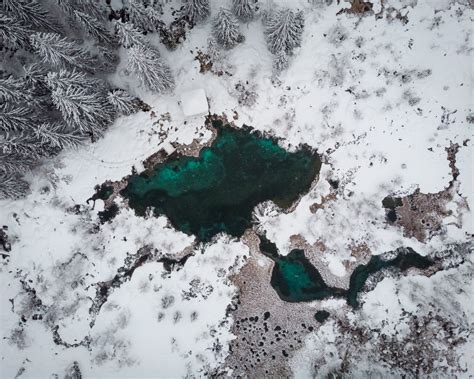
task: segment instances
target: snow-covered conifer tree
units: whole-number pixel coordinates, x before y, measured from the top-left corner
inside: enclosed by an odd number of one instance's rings
[[[208,17],[210,13],[209,0],[185,0],[183,12],[184,16],[186,16],[190,22],[195,23],[200,22],[204,20]]]
[[[8,14],[24,23],[24,24],[36,29],[54,31],[59,32],[60,30],[57,23],[53,20],[51,18],[46,10],[35,0],[2,0],[3,8]]]
[[[136,99],[124,90],[120,89],[115,89],[117,90],[110,91],[107,96],[107,99],[116,111],[120,113],[125,115],[129,115],[138,111],[138,108],[136,103]]]
[[[21,79],[15,78],[11,75],[3,78],[0,77],[0,101],[6,102],[17,103],[32,101],[32,97],[30,92],[25,87]]]
[[[33,132],[36,138],[43,144],[62,149],[66,148],[70,148],[79,146],[83,141],[83,137],[74,132],[70,132],[65,124],[61,122],[49,122],[40,124]]]
[[[99,67],[98,66],[99,71],[110,72],[114,72],[118,64],[119,60],[116,48],[111,48],[107,47],[108,46],[97,45],[96,50],[98,59],[101,63]],[[111,45],[112,47],[116,46],[115,45]],[[115,38],[114,36],[114,41],[116,41]]]
[[[106,82],[89,75],[93,72],[114,69],[117,56],[114,51],[116,38],[110,34],[105,20],[110,8],[105,1],[91,0],[0,0],[0,50],[10,50],[3,60],[2,70],[8,73],[16,73],[20,67],[11,67],[10,64],[24,64],[21,77],[0,73],[0,197],[16,197],[27,190],[27,183],[21,180],[22,176],[42,158],[54,155],[64,148],[77,146],[88,133],[96,138],[119,113],[128,114],[137,110],[137,100],[120,89],[109,92],[110,88]],[[154,1],[144,0],[130,0],[132,17],[146,24],[143,32],[157,30],[162,24]],[[169,88],[173,81],[168,68],[160,61],[158,52],[144,54],[150,59],[145,62],[151,69],[160,69],[141,81],[150,86],[152,82],[157,88]],[[117,29],[126,24],[121,33],[122,46],[130,47],[140,45],[149,46],[143,34],[135,29],[131,21],[127,24],[120,23]],[[68,36],[74,37],[79,28],[84,32],[96,39],[98,43],[86,48]],[[68,22],[72,20],[74,28],[62,27],[47,10],[62,11]],[[147,71],[137,69],[139,73],[147,75]]]
[[[45,86],[45,78],[48,71],[42,64],[38,63],[32,63],[23,67],[24,72],[23,74],[23,78],[25,85],[32,89],[32,91]]]
[[[71,67],[76,67],[85,71],[93,72],[97,65],[96,61],[86,50],[82,48],[76,43],[56,33],[40,33],[31,34],[30,41],[36,52],[42,59],[42,63],[50,65],[57,69]]]
[[[31,116],[32,110],[23,106],[16,106],[8,102],[0,103],[0,129],[6,132],[11,131],[18,131],[28,129],[34,127],[34,122]]]
[[[134,46],[145,46],[147,43],[145,39],[143,34],[130,23],[124,23],[118,20],[115,24],[115,31],[118,39],[118,43],[122,46],[126,48],[130,48]]]
[[[149,89],[156,92],[161,92],[169,90],[174,87],[174,79],[170,69],[162,60],[157,50],[147,47],[139,45],[133,47],[129,50],[128,63],[127,67],[129,71],[136,75],[143,85]]]
[[[21,179],[21,175],[12,173],[4,173],[0,172],[0,198],[10,198],[17,199],[25,196],[29,189],[28,183]]]
[[[94,18],[102,21],[107,13],[107,7],[105,2],[86,0],[56,0],[57,3],[62,10],[72,16],[74,16],[74,12],[78,11],[86,14]]]
[[[161,14],[158,10],[151,6],[146,7],[146,12],[148,20],[149,27],[151,31],[160,31],[161,28],[165,26],[164,22],[162,20]]]
[[[215,37],[217,42],[226,48],[231,48],[241,41],[243,37],[240,32],[239,23],[235,16],[231,12],[230,10],[221,7],[213,23],[213,33]]]
[[[83,12],[79,11],[74,11],[74,15],[76,19],[87,33],[99,41],[107,44],[111,44],[113,42],[113,38],[108,31],[104,25],[100,21],[93,17]]]
[[[85,88],[69,87],[65,89],[58,88],[53,91],[51,95],[53,102],[56,107],[62,114],[65,121],[70,125],[74,126],[82,133],[91,133],[95,135],[101,135],[105,127],[113,118],[114,113],[104,97],[88,92]]]
[[[266,24],[266,28],[267,44],[270,51],[274,54],[276,54],[283,50],[288,54],[291,54],[294,48],[300,46],[304,25],[304,16],[302,12],[295,12],[290,9],[284,9],[276,12],[269,17]]]
[[[0,150],[0,174],[4,173],[6,174],[13,173],[24,174],[30,171],[31,167],[33,166],[35,161],[31,157],[25,156],[20,156],[15,154],[7,153],[2,153]]]
[[[232,7],[232,9],[237,18],[238,18],[243,21],[248,21],[252,20],[255,16],[255,0],[233,0]]]
[[[150,31],[150,25],[149,21],[148,14],[144,5],[140,0],[128,0],[128,3],[126,7],[126,10],[129,16],[129,21],[137,28],[142,31]]]
[[[100,80],[90,76],[83,72],[78,71],[74,69],[70,71],[62,69],[58,71],[51,71],[46,75],[45,82],[49,88],[53,91],[57,89],[65,90],[70,87],[81,88],[87,89],[92,92],[98,92],[102,90],[107,88],[107,84]]]
[[[0,136],[0,153],[14,155],[18,157],[28,157],[36,159],[42,155],[41,149],[41,145],[37,143],[37,141],[28,130],[24,132],[20,132],[6,133],[2,136]]]
[[[9,49],[28,48],[30,44],[29,40],[29,36],[31,32],[28,28],[18,21],[3,14],[0,14],[0,48],[4,47]]]

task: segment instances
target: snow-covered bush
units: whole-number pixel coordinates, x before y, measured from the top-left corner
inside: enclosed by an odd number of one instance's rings
[[[238,20],[235,17],[229,10],[221,7],[213,23],[213,34],[217,42],[226,48],[231,48],[244,39],[240,32]]]
[[[236,17],[245,22],[248,21],[252,20],[255,16],[256,11],[255,6],[255,0],[233,0],[232,4],[232,8],[233,12],[236,16]]]
[[[288,55],[285,50],[283,50],[283,49],[276,53],[274,58],[273,65],[274,72],[278,74],[279,73],[287,69],[289,65],[289,59]]]
[[[317,7],[329,6],[330,5],[333,3],[333,0],[308,0],[311,4]]]

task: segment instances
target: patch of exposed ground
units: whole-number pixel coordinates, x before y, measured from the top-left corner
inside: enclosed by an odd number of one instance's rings
[[[451,144],[446,150],[452,177],[447,188],[439,192],[425,194],[416,189],[414,193],[403,197],[388,196],[383,200],[382,204],[386,210],[386,219],[389,224],[402,228],[404,236],[409,238],[413,237],[422,242],[431,239],[433,236],[442,234],[445,230],[445,221],[449,216],[452,220],[450,223],[455,225],[460,228],[462,220],[462,215],[464,211],[469,209],[466,199],[459,194],[459,183],[457,179],[459,175],[459,171],[456,166],[456,155],[460,148],[459,144]],[[447,206],[453,204],[455,205],[456,211],[454,211]]]
[[[250,251],[250,256],[240,272],[230,278],[238,288],[238,296],[229,312],[234,320],[231,331],[237,338],[230,344],[230,353],[225,362],[225,370],[232,370],[232,376],[257,377],[290,377],[289,361],[297,350],[302,347],[304,339],[309,333],[316,332],[327,317],[334,319],[348,333],[354,333],[353,340],[368,339],[372,331],[353,328],[347,320],[347,314],[353,310],[343,303],[337,310],[330,309],[329,316],[321,306],[321,300],[308,303],[295,303],[282,301],[270,284],[274,263],[260,252],[258,235],[253,231],[247,231],[243,238]],[[326,248],[323,244],[317,242],[313,245],[308,244],[300,235],[291,236],[290,249],[303,249],[307,258],[316,267],[327,284],[348,289],[350,276],[356,267],[369,261],[372,254],[365,243],[355,243],[349,247],[353,255],[358,259],[347,267],[347,275],[341,278],[331,274],[322,258]],[[441,270],[458,266],[466,262],[466,256],[472,252],[472,242],[461,244],[455,244],[442,251],[434,252],[430,255],[434,262],[432,266],[423,270],[414,268],[402,272],[396,269],[385,269],[370,275],[358,297],[374,289],[381,280],[388,275],[396,277],[416,273],[429,277]],[[398,349],[403,349],[403,342],[398,341],[396,335],[388,342],[388,336],[382,337],[377,334],[380,339],[375,342],[382,346],[385,342]],[[411,358],[403,352],[385,352],[383,359],[396,362],[397,356],[407,361]],[[392,259],[394,254],[399,254],[399,250],[382,254],[387,259]],[[414,366],[416,358],[406,364]],[[413,349],[419,357],[422,353],[416,349]]]
[[[400,8],[396,8],[392,6],[387,6],[385,0],[380,0],[380,10],[378,13],[374,13],[373,9],[374,3],[373,1],[353,0],[346,0],[349,4],[349,8],[344,8],[337,12],[337,15],[344,14],[362,17],[363,16],[369,16],[374,15],[376,19],[381,19],[385,18],[389,22],[396,20],[398,20],[404,24],[408,24],[408,5],[402,6]]]
[[[262,255],[259,250],[259,239],[254,231],[248,231],[242,238],[249,247],[250,255],[246,263],[239,273],[230,278],[239,289],[238,297],[235,302],[234,307],[230,312],[234,320],[231,331],[237,337],[230,345],[230,353],[225,363],[225,367],[232,370],[232,377],[246,376],[253,377],[286,377],[290,375],[288,362],[293,353],[302,346],[305,336],[319,327],[320,323],[315,318],[315,314],[320,309],[317,305],[313,307],[303,303],[287,303],[280,299],[270,284],[273,265],[272,260]]]
[[[337,14],[338,15],[345,13],[347,14],[358,15],[368,15],[373,14],[373,3],[368,1],[356,0],[349,0],[350,7],[341,9]]]
[[[2,228],[0,228],[0,246],[4,252],[0,253],[0,254],[2,258],[8,258],[10,254],[8,254],[11,250],[11,244],[8,237],[7,232],[8,228],[5,226]]]
[[[385,368],[382,376],[410,377],[441,376],[451,377],[455,373],[461,374],[464,370],[456,351],[456,347],[466,342],[470,333],[468,327],[459,325],[448,318],[436,314],[436,310],[432,309],[425,315],[420,315],[402,310],[401,324],[406,324],[410,331],[403,334],[396,332],[392,334],[385,333],[380,329],[371,329],[359,326],[345,318],[336,321],[336,327],[335,340],[330,342],[337,348],[341,359],[340,364],[328,377],[352,377],[351,369],[361,361],[367,361],[367,357],[361,357],[360,351],[371,354],[369,359],[379,364]],[[316,378],[319,366],[326,362],[315,362],[314,371]],[[443,357],[441,363],[439,357]],[[379,377],[380,373],[374,377]]]

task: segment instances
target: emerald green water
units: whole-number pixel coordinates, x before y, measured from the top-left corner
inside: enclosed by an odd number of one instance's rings
[[[349,305],[356,309],[359,305],[358,295],[363,289],[366,282],[370,276],[383,269],[390,268],[395,268],[401,271],[405,271],[412,267],[426,269],[434,263],[431,259],[421,256],[410,248],[400,248],[395,251],[397,253],[394,258],[385,260],[379,256],[373,256],[367,264],[357,266],[350,278],[349,290],[327,286],[319,272],[304,255],[304,250],[294,249],[286,256],[279,255],[276,245],[264,237],[260,235],[260,251],[275,262],[270,283],[281,299],[290,302],[301,302],[325,299],[331,297],[344,297]]]
[[[289,152],[279,146],[275,140],[263,137],[260,133],[252,133],[249,128],[236,129],[217,121],[213,121],[213,125],[217,130],[217,136],[211,146],[201,150],[199,157],[180,157],[157,165],[149,176],[145,173],[130,176],[126,189],[121,192],[138,215],[144,215],[148,207],[153,207],[155,214],[165,214],[175,228],[188,234],[192,234],[202,241],[208,241],[220,231],[239,238],[250,225],[253,208],[262,201],[271,200],[284,209],[289,207],[300,195],[309,190],[311,183],[319,172],[321,165],[320,157],[313,151],[305,147],[295,152]]]
[[[346,297],[348,304],[356,308],[360,305],[357,298],[359,292],[362,290],[368,278],[373,274],[383,269],[392,267],[397,268],[401,271],[405,271],[411,267],[415,267],[419,269],[425,269],[431,266],[434,262],[430,259],[420,255],[410,248],[400,248],[396,250],[397,254],[395,258],[388,260],[384,260],[379,256],[372,256],[369,262],[365,265],[360,265],[355,269],[350,278],[349,290],[347,292]]]
[[[281,299],[290,302],[300,302],[324,299],[333,296],[343,296],[344,290],[327,286],[319,272],[309,261],[305,256],[303,250],[296,249],[291,251],[288,255],[284,256],[279,255],[276,245],[263,236],[260,236],[260,251],[265,255],[272,259],[275,263],[272,273],[270,284],[276,291]]]

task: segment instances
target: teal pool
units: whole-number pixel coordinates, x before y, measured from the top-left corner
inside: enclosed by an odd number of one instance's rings
[[[138,215],[144,215],[148,207],[153,207],[155,214],[167,216],[174,227],[182,232],[196,236],[199,241],[207,241],[217,234],[223,232],[239,238],[251,225],[252,211],[257,204],[270,199],[283,208],[288,208],[303,194],[307,192],[320,170],[321,162],[316,152],[304,146],[295,152],[290,152],[279,146],[275,139],[265,137],[248,127],[237,129],[225,124],[221,121],[212,121],[218,135],[211,146],[202,149],[198,157],[184,156],[158,164],[150,174],[143,173],[130,176],[127,187],[120,192],[129,202],[129,206],[135,210]]]
[[[394,269],[403,272],[410,268],[426,269],[433,265],[435,261],[420,255],[410,248],[398,248],[391,259],[385,259],[381,256],[372,256],[367,264],[357,266],[350,277],[349,290],[327,286],[319,272],[306,257],[303,250],[295,249],[285,256],[280,255],[275,244],[263,236],[260,236],[260,251],[275,262],[273,269],[270,283],[282,300],[290,302],[301,302],[326,299],[332,297],[344,297],[348,304],[354,308],[359,307],[358,295],[363,289],[370,276],[383,269]]]

